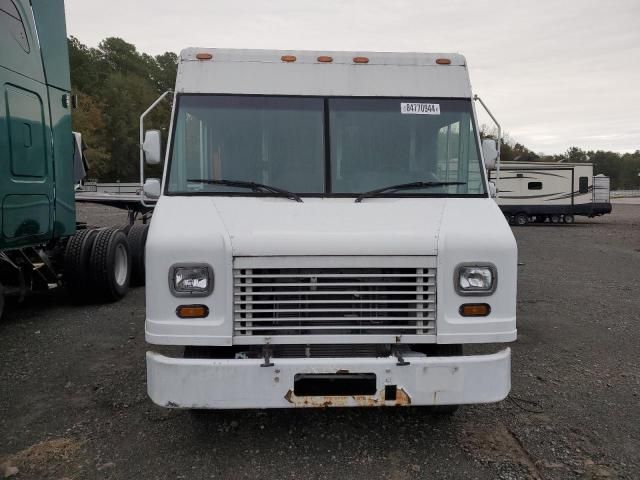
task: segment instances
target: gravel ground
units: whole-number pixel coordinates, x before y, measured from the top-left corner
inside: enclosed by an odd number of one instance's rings
[[[568,479],[640,478],[640,368],[638,364],[640,305],[640,205],[616,204],[611,215],[566,226],[533,226],[516,228],[521,263],[518,306],[519,340],[513,344],[513,390],[509,399],[498,404],[466,407],[450,418],[431,416],[422,409],[348,409],[215,412],[202,417],[155,407],[145,395],[144,289],[135,289],[120,303],[96,306],[75,306],[61,293],[30,300],[26,305],[10,307],[0,324],[0,472],[21,479],[61,479],[360,478]],[[80,218],[95,224],[121,224],[127,219],[122,212],[100,207],[81,207]]]

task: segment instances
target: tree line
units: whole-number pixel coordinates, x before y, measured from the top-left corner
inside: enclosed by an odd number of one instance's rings
[[[139,141],[138,134],[139,116],[161,93],[174,88],[177,66],[177,55],[172,52],[154,56],[139,52],[134,45],[115,37],[106,38],[95,48],[88,47],[74,37],[69,37],[69,46],[72,90],[79,96],[79,104],[72,117],[74,131],[80,131],[88,148],[85,153],[90,165],[89,177],[105,181],[136,181],[139,177]],[[584,150],[577,147],[570,147],[565,153],[557,155],[546,155],[538,154],[506,136],[501,148],[501,161],[593,162],[595,173],[610,176],[612,189],[640,189],[640,150],[622,154],[616,152]],[[170,102],[164,102],[145,119],[145,127],[162,130],[165,146],[170,116]],[[496,136],[485,126],[481,127],[481,137]]]
[[[88,175],[101,181],[136,181],[139,177],[139,116],[165,91],[174,88],[177,66],[177,54],[170,52],[153,56],[138,52],[135,46],[119,38],[106,38],[95,48],[89,48],[74,37],[68,38],[72,90],[79,97],[78,106],[72,113],[73,130],[81,133],[88,148],[85,152],[90,168]],[[170,116],[170,103],[165,101],[145,118],[145,129],[155,128],[162,131],[165,145]]]
[[[615,190],[634,189],[640,189],[640,150],[630,153],[622,153],[599,150],[586,150],[573,146],[563,153],[554,155],[537,154],[519,143],[513,142],[507,137],[501,148],[501,161],[545,162],[580,163],[594,163],[594,175],[602,174],[610,177],[611,189]]]
[[[501,144],[500,155],[501,161],[572,163],[594,163],[594,175],[602,174],[611,178],[611,190],[630,189],[640,189],[640,150],[630,153],[620,153],[611,151],[595,150],[586,150],[574,146],[569,148],[561,154],[548,155],[536,153],[520,143],[516,142],[505,133]],[[497,138],[496,131],[483,124],[480,129],[481,138]]]

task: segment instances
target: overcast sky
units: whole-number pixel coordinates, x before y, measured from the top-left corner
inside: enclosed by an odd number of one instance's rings
[[[441,52],[459,52],[467,57],[474,92],[483,97],[512,139],[538,152],[559,153],[574,145],[589,149],[632,151],[640,149],[640,0],[530,0],[526,1],[502,0],[420,0],[236,0],[232,1],[194,0],[169,1],[165,0],[66,0],[68,33],[88,45],[95,46],[105,37],[118,36],[137,46],[140,51],[153,54],[179,50],[188,46],[239,48],[305,49]]]

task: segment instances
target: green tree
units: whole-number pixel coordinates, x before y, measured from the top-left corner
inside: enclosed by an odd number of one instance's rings
[[[89,148],[86,153],[90,166],[90,176],[103,181],[136,181],[139,174],[139,140],[138,135],[139,115],[163,92],[172,88],[175,82],[177,55],[171,51],[155,57],[137,52],[135,46],[119,38],[111,37],[102,41],[97,48],[90,48],[82,44],[77,38],[71,37],[69,42],[72,88],[80,99],[80,107],[73,112],[73,130],[80,131]],[[168,102],[155,110],[147,119],[147,127],[161,129],[166,134],[170,116],[170,108]]]

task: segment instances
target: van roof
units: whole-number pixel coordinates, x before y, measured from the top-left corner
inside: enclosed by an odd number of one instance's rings
[[[320,64],[318,58],[322,56],[330,56],[333,64],[354,64],[353,59],[357,57],[367,57],[369,65],[435,66],[438,58],[445,58],[450,60],[450,65],[457,66],[464,66],[466,61],[464,56],[456,53],[429,53],[407,52],[375,52],[353,51],[321,51],[299,50],[274,50],[252,49],[224,49],[191,47],[181,51],[180,61],[197,61],[196,54],[207,53],[212,55],[214,60],[218,62],[251,62],[282,63],[282,56],[291,55],[296,57],[295,63]]]
[[[284,95],[416,97],[471,98],[471,89],[464,56],[453,53],[409,53],[342,51],[262,50],[198,48],[188,48],[181,51],[176,86],[177,93],[202,93]],[[356,63],[357,56],[367,58],[367,63]],[[330,57],[331,61],[320,62],[319,57]],[[442,62],[437,59],[447,59],[448,63]]]

